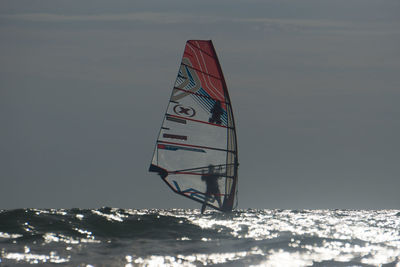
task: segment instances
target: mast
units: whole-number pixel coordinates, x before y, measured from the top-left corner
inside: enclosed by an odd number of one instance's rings
[[[227,147],[229,147],[230,138],[232,139],[234,148],[234,175],[233,184],[229,196],[225,199],[224,204],[222,209],[225,211],[231,211],[234,205],[234,200],[236,196],[237,185],[238,181],[238,156],[237,139],[235,121],[231,102],[228,90],[221,66],[214,46],[210,39],[211,46],[217,63],[219,73],[222,78],[222,82],[223,88],[225,94],[226,102],[229,103],[232,128],[234,129],[227,128],[228,135],[227,142]],[[229,131],[233,131],[232,135],[229,139]],[[228,159],[229,155],[227,152],[227,165],[228,163]]]

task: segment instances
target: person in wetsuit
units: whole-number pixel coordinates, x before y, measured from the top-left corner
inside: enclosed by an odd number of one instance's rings
[[[221,176],[214,172],[214,166],[209,164],[208,169],[208,173],[204,173],[201,178],[206,184],[206,188],[205,199],[201,209],[201,213],[203,214],[206,208],[206,204],[208,200],[212,198],[213,195],[216,199],[220,207],[222,206],[219,187],[218,182],[219,177]]]

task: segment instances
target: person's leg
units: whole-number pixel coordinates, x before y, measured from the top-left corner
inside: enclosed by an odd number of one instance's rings
[[[205,210],[207,205],[206,204],[210,196],[210,194],[206,194],[205,197],[205,199],[201,208],[201,214],[203,214]]]

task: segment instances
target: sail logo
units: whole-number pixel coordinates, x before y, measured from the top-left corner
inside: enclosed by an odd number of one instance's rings
[[[178,104],[174,106],[173,111],[177,114],[181,116],[187,117],[191,117],[195,116],[196,112],[194,108],[190,107],[187,107],[180,104]]]
[[[191,94],[195,93],[200,89],[201,85],[200,80],[196,72],[192,69],[192,65],[189,59],[187,58],[183,58],[181,64],[179,73],[178,77],[181,79],[177,79],[175,87],[177,87],[173,89],[173,93],[171,99],[173,101],[177,101]]]
[[[164,138],[168,138],[182,140],[187,140],[187,136],[180,135],[174,134],[170,134],[164,133],[163,136]]]

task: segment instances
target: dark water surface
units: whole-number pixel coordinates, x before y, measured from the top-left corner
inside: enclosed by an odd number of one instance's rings
[[[240,210],[227,214],[210,211],[203,215],[199,214],[199,210],[187,210],[181,209],[161,210],[103,208],[99,209],[21,209],[0,211],[0,266],[16,265],[43,264],[75,266],[197,266],[201,265],[240,266],[393,266],[400,267],[400,210],[381,210],[377,211],[351,210]]]

